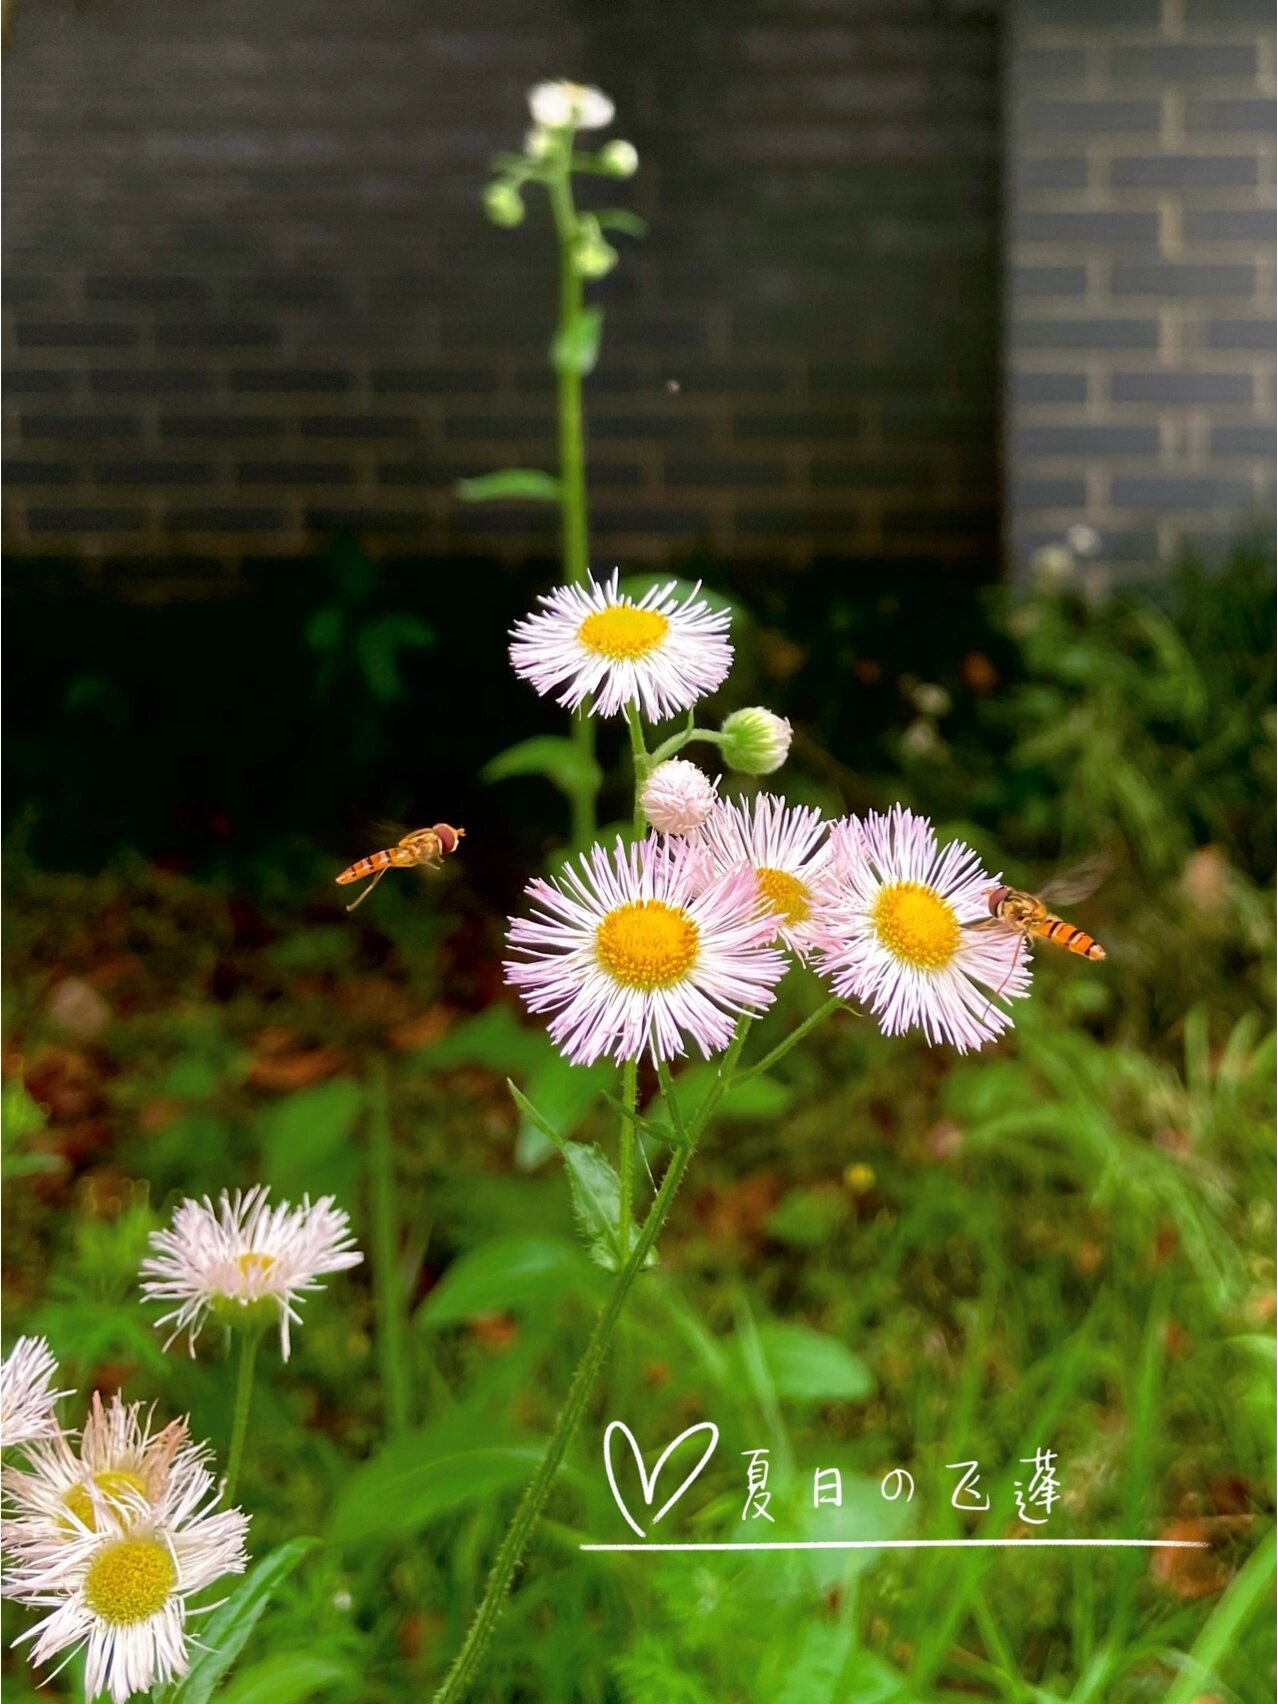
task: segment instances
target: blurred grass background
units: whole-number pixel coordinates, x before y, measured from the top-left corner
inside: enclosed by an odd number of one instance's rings
[[[910,802],[1023,886],[1106,846],[1117,871],[1077,918],[1108,947],[1103,966],[1041,952],[1033,994],[1006,1045],[966,1060],[842,1017],[727,1104],[674,1211],[660,1270],[643,1283],[497,1640],[479,1698],[641,1704],[935,1699],[1256,1700],[1273,1697],[1273,591],[1264,553],[1241,547],[1223,573],[1183,568],[1156,597],[1092,600],[1075,577],[1020,597],[919,576],[908,589],[813,573],[789,582],[686,565],[735,602],[738,663],[722,708],[762,701],[795,720],[796,746],[777,788],[832,812]],[[398,1271],[411,1303],[412,1432],[387,1442],[366,1266],[309,1300],[292,1361],[260,1382],[242,1489],[255,1551],[304,1530],[328,1540],[262,1624],[224,1696],[235,1704],[358,1704],[422,1697],[457,1645],[495,1543],[555,1414],[604,1280],[579,1251],[562,1176],[505,1092],[508,1075],[563,1124],[612,1142],[608,1072],[570,1072],[502,993],[502,920],[563,835],[563,803],[531,780],[484,787],[478,772],[498,749],[560,721],[508,673],[503,633],[543,582],[493,569],[381,568],[340,537],[325,562],[234,604],[138,608],[30,584],[11,597],[5,1019],[5,1330],[46,1332],[72,1382],[154,1400],[225,1448],[232,1382],[216,1351],[166,1356],[136,1297],[144,1241],[179,1196],[267,1181],[286,1197],[331,1191],[365,1225],[363,1142],[376,1063],[389,1070],[405,1236]],[[862,1537],[959,1534],[946,1463],[978,1458],[1003,1532],[1021,1457],[1056,1449],[1064,1496],[1050,1530],[1061,1535],[1204,1537],[1208,1552],[861,1553],[828,1557],[581,1556],[579,1541],[624,1537],[597,1461],[602,1424],[619,1416],[653,1449],[702,1417],[723,1429],[717,1458],[671,1520],[671,1537],[733,1537],[745,1493],[741,1450],[769,1447],[778,1533]],[[352,919],[331,876],[375,843],[377,817],[463,822],[469,838],[438,884],[390,879]],[[762,1030],[776,1040],[820,999],[816,981],[796,974]],[[843,1509],[811,1509],[812,1471],[843,1469]],[[884,1502],[878,1481],[897,1465],[917,1478],[913,1504]],[[68,1675],[41,1693],[7,1656],[10,1697],[67,1696]],[[625,799],[617,730],[607,731],[617,811]]]

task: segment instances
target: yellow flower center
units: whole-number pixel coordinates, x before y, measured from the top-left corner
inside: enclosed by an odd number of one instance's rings
[[[951,906],[931,888],[916,882],[904,882],[883,887],[874,903],[871,918],[879,940],[896,958],[918,969],[939,970],[948,964],[959,947],[961,936],[958,920]]]
[[[659,900],[629,902],[610,911],[597,926],[595,944],[597,959],[610,976],[623,986],[648,991],[672,986],[683,978],[696,960],[699,943],[699,929],[682,909]]]
[[[805,922],[810,914],[810,899],[808,889],[802,881],[788,872],[768,867],[756,869],[756,877],[761,893],[772,909],[778,913],[787,925]]]
[[[136,1497],[147,1500],[147,1486],[140,1476],[127,1470],[105,1470],[93,1476],[93,1485],[118,1509],[126,1512]],[[88,1484],[78,1483],[70,1488],[63,1497],[63,1505],[79,1523],[91,1531],[96,1531],[93,1502]],[[66,1531],[75,1531],[74,1522],[61,1517],[58,1524]]]
[[[591,614],[584,619],[578,631],[578,638],[586,648],[614,662],[634,660],[645,655],[659,645],[669,629],[668,619],[656,611],[625,605],[618,605]]]
[[[97,1556],[84,1576],[84,1593],[89,1609],[103,1621],[119,1626],[145,1621],[163,1608],[177,1582],[177,1571],[169,1550],[154,1538],[135,1538],[110,1545]]]
[[[267,1277],[279,1262],[274,1255],[249,1251],[239,1256],[237,1263],[243,1276],[250,1281],[258,1277]]]

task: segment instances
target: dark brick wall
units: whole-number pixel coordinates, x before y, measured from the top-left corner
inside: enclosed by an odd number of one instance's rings
[[[605,353],[590,390],[596,563],[666,561],[700,549],[730,560],[943,560],[996,567],[999,9],[994,0],[746,0],[692,7],[656,0],[621,5],[395,0],[19,0],[4,65],[7,274],[8,541],[15,554],[227,576],[246,558],[310,553],[333,522],[351,523],[381,553],[548,552],[555,534],[544,511],[458,505],[450,482],[508,464],[547,465],[552,455],[547,345],[551,282],[545,230],[493,231],[477,207],[489,153],[522,137],[528,83],[568,73],[606,87],[643,159],[639,177],[616,192],[652,221],[652,234],[595,293],[608,310]]]
[[[1013,0],[1006,65],[1009,203],[1006,394],[1007,537],[1018,565],[1079,522],[1098,531],[1102,563],[1120,578],[1172,557],[1185,542],[1214,553],[1258,516],[1272,515],[1274,460],[1274,0]]]

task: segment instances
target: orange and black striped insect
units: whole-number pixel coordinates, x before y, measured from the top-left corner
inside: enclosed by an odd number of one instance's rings
[[[347,884],[369,877],[373,878],[346,910],[352,911],[363,901],[389,869],[422,866],[433,869],[440,869],[444,855],[454,852],[466,830],[438,822],[432,827],[412,831],[404,835],[395,846],[378,851],[356,861],[335,878],[338,884]]]
[[[1029,945],[1038,940],[1044,940],[1092,960],[1105,960],[1105,948],[1086,931],[1056,915],[1051,909],[1051,904],[1070,905],[1087,897],[1102,882],[1113,861],[1108,854],[1102,854],[1067,874],[1044,885],[1041,894],[1032,894],[1003,885],[990,889],[987,896],[991,919],[973,926],[982,930],[1002,929],[1016,933]]]

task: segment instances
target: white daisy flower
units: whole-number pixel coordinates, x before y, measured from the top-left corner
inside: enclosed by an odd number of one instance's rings
[[[821,904],[817,920],[818,966],[839,996],[869,1007],[888,1036],[921,1027],[930,1043],[948,1042],[962,1052],[997,1038],[1013,1022],[995,999],[1023,997],[1031,980],[1022,940],[1006,931],[972,928],[990,920],[987,896],[1002,878],[985,873],[974,850],[957,840],[940,851],[930,822],[898,805],[888,815],[870,814],[864,823],[853,817],[835,825],[830,835],[835,884]]]
[[[607,126],[614,118],[615,108],[613,101],[595,87],[582,85],[568,80],[543,81],[531,89],[528,96],[531,115],[537,124],[548,129],[560,129],[572,126],[578,129],[595,129]]]
[[[21,1556],[42,1550],[50,1542],[66,1542],[98,1529],[98,1507],[104,1500],[127,1526],[164,1504],[175,1486],[182,1488],[198,1481],[207,1492],[213,1479],[205,1465],[210,1452],[190,1442],[188,1421],[176,1420],[153,1434],[150,1414],[143,1416],[141,1403],[125,1404],[117,1393],[106,1407],[96,1392],[76,1451],[66,1433],[34,1444],[27,1453],[26,1471],[6,1468],[0,1478],[8,1505],[18,1516],[4,1522],[5,1552]]]
[[[675,582],[651,589],[637,602],[619,593],[617,571],[606,584],[564,585],[538,599],[544,608],[516,624],[509,651],[515,671],[544,696],[561,688],[557,702],[574,709],[593,695],[592,712],[608,717],[636,704],[650,721],[660,721],[690,708],[724,681],[731,665],[732,649],[726,637],[729,615],[715,611],[697,597],[699,585],[680,603],[672,594]]]
[[[187,1600],[221,1576],[244,1571],[247,1518],[240,1510],[213,1512],[218,1492],[210,1490],[209,1475],[197,1466],[181,1478],[173,1472],[159,1508],[146,1511],[140,1499],[123,1500],[93,1491],[93,1530],[78,1524],[73,1536],[49,1533],[45,1543],[24,1554],[3,1587],[5,1595],[51,1612],[16,1642],[32,1640],[31,1662],[37,1667],[65,1650],[86,1649],[85,1689],[88,1699],[107,1691],[116,1704],[188,1672]]]
[[[779,937],[792,950],[804,958],[816,942],[814,916],[825,890],[823,879],[831,861],[826,824],[815,808],[790,806],[780,797],[763,794],[741,802],[719,801],[703,829],[701,839],[709,855],[708,870],[711,878],[745,866],[753,872],[762,900],[780,920]]]
[[[174,1325],[169,1342],[186,1330],[191,1351],[209,1313],[229,1326],[253,1326],[279,1319],[282,1358],[290,1354],[290,1326],[301,1321],[296,1305],[299,1295],[320,1288],[318,1277],[359,1265],[363,1257],[353,1246],[348,1217],[327,1196],[312,1205],[308,1197],[297,1208],[284,1203],[271,1207],[262,1185],[230,1197],[224,1191],[216,1208],[208,1198],[180,1202],[170,1229],[151,1234],[155,1255],[142,1262],[143,1294],[149,1299],[180,1304],[156,1323]]]
[[[642,807],[652,827],[665,834],[688,835],[705,823],[717,800],[716,784],[695,763],[676,757],[656,765],[646,778],[641,794]]]
[[[654,837],[627,848],[619,838],[611,855],[598,845],[567,867],[556,881],[535,880],[525,889],[534,906],[532,918],[512,919],[507,941],[518,956],[505,964],[507,981],[517,987],[531,1012],[553,1012],[549,1034],[570,1061],[587,1065],[608,1054],[622,1062],[649,1054],[658,1063],[683,1054],[689,1037],[705,1058],[728,1047],[739,1014],[765,1009],[786,967],[785,956],[769,947],[776,920],[760,907],[756,882],[749,871],[738,870],[704,888],[697,881],[702,857],[687,841],[662,844]]]
[[[0,1367],[0,1446],[7,1447],[57,1435],[59,1428],[54,1413],[56,1402],[71,1392],[50,1390],[50,1385],[57,1372],[57,1362],[46,1341],[39,1337],[20,1337]]]

